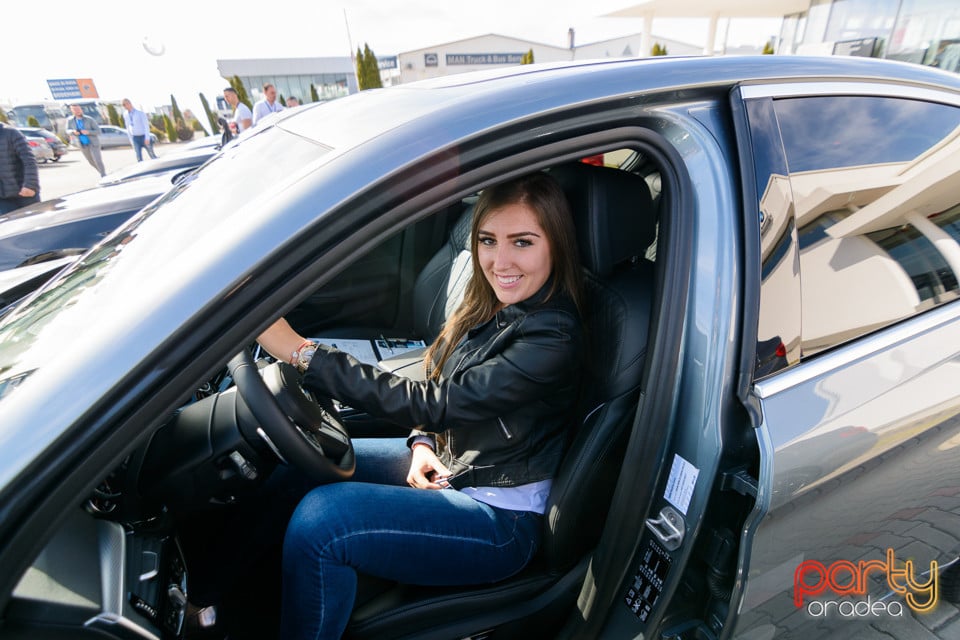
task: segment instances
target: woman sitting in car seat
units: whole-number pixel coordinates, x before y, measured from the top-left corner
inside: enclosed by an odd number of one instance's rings
[[[476,206],[471,233],[473,272],[463,302],[426,353],[427,381],[412,381],[361,363],[346,353],[303,339],[282,318],[259,337],[260,344],[276,357],[290,361],[304,372],[303,387],[390,421],[417,426],[408,438],[366,438],[353,441],[357,460],[354,481],[317,486],[303,498],[288,525],[283,550],[283,598],[281,632],[283,638],[340,638],[349,620],[360,572],[407,584],[436,586],[479,584],[500,581],[520,571],[536,552],[552,479],[560,463],[567,429],[578,397],[583,341],[580,313],[582,286],[574,227],[566,197],[555,180],[540,172],[484,189]]]

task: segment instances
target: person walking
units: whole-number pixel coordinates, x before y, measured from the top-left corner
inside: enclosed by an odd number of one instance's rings
[[[134,108],[130,100],[126,98],[121,102],[124,109],[123,118],[127,133],[131,140],[138,162],[142,162],[142,153],[145,148],[151,158],[156,159],[157,155],[154,151],[150,133],[150,123],[145,113],[139,110]]]
[[[266,82],[263,86],[263,98],[255,103],[253,108],[252,125],[256,126],[261,119],[271,114],[284,110],[286,108],[277,101],[277,92],[275,86]]]
[[[228,87],[223,90],[223,97],[233,109],[233,118],[231,121],[235,126],[236,131],[233,133],[237,135],[253,125],[252,114],[249,108],[240,101],[236,90],[231,87]]]
[[[74,104],[70,106],[73,116],[68,121],[67,133],[74,137],[88,163],[98,171],[101,177],[106,175],[101,153],[100,132],[99,124],[90,116],[84,115],[80,105]]]
[[[0,122],[0,215],[32,203],[40,201],[39,190],[40,192],[38,168],[36,160],[30,147],[22,133],[16,129]]]

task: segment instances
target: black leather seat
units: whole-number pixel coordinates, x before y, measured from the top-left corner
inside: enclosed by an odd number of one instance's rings
[[[572,609],[586,569],[588,554],[599,539],[636,409],[645,357],[654,286],[654,266],[642,257],[656,236],[656,213],[645,180],[622,171],[573,163],[550,170],[565,189],[574,211],[582,262],[588,271],[585,322],[590,348],[583,420],[575,434],[554,483],[545,516],[543,545],[532,563],[518,575],[498,583],[478,586],[434,588],[390,584],[385,590],[356,607],[345,637],[359,639],[418,637],[461,637],[496,627],[506,637],[522,634],[547,638]]]
[[[470,237],[474,201],[465,201],[463,211],[451,227],[443,244],[417,276],[413,289],[413,321],[414,335],[426,344],[431,344],[439,334],[444,324],[462,301],[466,286],[472,274]],[[380,361],[379,367],[414,379],[424,379],[425,373],[422,361],[426,348],[405,351],[401,356],[388,357]]]
[[[414,328],[418,336],[429,345],[438,336],[446,319],[450,316],[462,300],[466,285],[472,273],[472,267],[470,251],[470,237],[473,208],[473,203],[465,203],[464,210],[451,229],[443,246],[430,260],[417,277],[414,286],[413,300],[414,318]]]

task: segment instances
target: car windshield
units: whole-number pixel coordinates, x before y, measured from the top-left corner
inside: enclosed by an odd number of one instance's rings
[[[92,103],[85,103],[80,105],[83,114],[91,117],[99,124],[104,124],[104,119],[97,105]]]
[[[41,368],[65,341],[75,343],[70,337],[84,334],[82,327],[90,319],[91,306],[104,303],[97,291],[106,289],[110,298],[127,300],[126,309],[135,309],[144,301],[144,295],[162,297],[161,289],[176,286],[177,276],[190,277],[179,270],[189,259],[201,261],[217,260],[216,237],[228,236],[245,226],[270,226],[262,213],[270,208],[255,203],[278,196],[330,148],[272,127],[225,152],[194,177],[177,186],[152,203],[34,296],[31,304],[17,308],[0,319],[0,399]],[[122,320],[115,315],[107,321],[138,323],[146,320],[133,316]],[[203,183],[203,188],[189,188],[193,182]],[[137,242],[148,235],[154,242]]]
[[[81,259],[0,320],[0,399],[26,381],[57,373],[46,365],[61,358],[63,344],[71,344],[70,357],[92,357],[114,347],[103,338],[98,343],[85,328],[97,317],[98,336],[106,336],[110,329],[124,335],[133,326],[152,335],[170,335],[214,297],[234,283],[234,278],[288,239],[284,224],[310,225],[326,210],[354,194],[357,187],[368,182],[355,172],[349,179],[329,182],[321,193],[297,189],[306,176],[361,145],[378,141],[383,133],[425,116],[441,105],[466,99],[459,87],[431,93],[397,87],[387,91],[369,91],[306,109],[227,146],[200,170],[149,205]],[[392,149],[400,158],[418,153],[415,145]],[[456,140],[456,125],[443,129],[442,135]],[[111,316],[103,318],[103,308],[111,308]],[[135,358],[137,354],[127,353],[122,358]],[[189,290],[202,289],[201,297]],[[127,369],[118,362],[117,371]]]
[[[42,105],[24,105],[15,107],[11,111],[17,124],[23,126],[27,126],[30,117],[33,116],[41,125],[49,122],[48,117]]]

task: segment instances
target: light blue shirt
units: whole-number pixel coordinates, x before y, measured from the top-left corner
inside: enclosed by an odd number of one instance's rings
[[[552,486],[552,479],[543,480],[511,487],[464,487],[461,492],[480,502],[496,507],[516,511],[531,511],[541,515],[545,513],[547,504]],[[433,449],[433,440],[428,436],[420,436],[413,438],[411,446],[422,443]]]
[[[129,136],[144,136],[149,137],[150,131],[150,127],[149,122],[144,112],[136,109],[128,111],[124,108],[123,116],[125,127]]]
[[[271,114],[284,110],[284,108],[276,99],[272,104],[267,102],[266,99],[261,99],[254,104],[253,110],[252,123],[254,126],[263,118]]]

